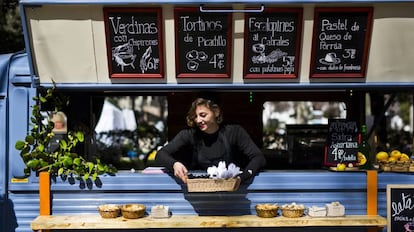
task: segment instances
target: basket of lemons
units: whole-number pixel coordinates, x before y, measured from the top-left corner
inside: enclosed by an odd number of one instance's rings
[[[390,152],[383,151],[379,151],[376,155],[376,160],[378,161],[380,169],[387,172],[414,172],[414,163],[413,163],[408,155],[400,151],[395,149]]]

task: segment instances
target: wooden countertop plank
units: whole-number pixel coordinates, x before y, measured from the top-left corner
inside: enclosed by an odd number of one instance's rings
[[[340,227],[348,226],[367,227],[385,227],[387,222],[385,217],[374,215],[349,215],[342,217],[328,217],[314,218],[307,216],[296,218],[288,218],[281,216],[273,218],[261,218],[255,215],[231,216],[208,216],[186,215],[173,215],[172,217],[163,219],[155,219],[150,216],[137,219],[126,219],[122,217],[107,219],[101,218],[100,215],[91,215],[61,215],[39,216],[31,223],[32,230],[67,229],[133,229],[156,228],[231,228],[254,227]]]

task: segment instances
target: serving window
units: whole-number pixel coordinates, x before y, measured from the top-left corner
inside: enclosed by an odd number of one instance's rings
[[[225,123],[236,123],[242,125],[266,156],[267,162],[266,169],[320,169],[323,165],[323,148],[327,135],[328,119],[337,118],[358,121],[362,117],[368,127],[373,149],[399,149],[411,156],[412,152],[413,101],[411,92],[388,93],[378,92],[348,92],[344,91],[334,92],[265,92],[241,91],[239,92],[217,92],[219,102],[223,109]],[[185,117],[192,100],[197,96],[198,92],[134,92],[66,92],[70,100],[69,106],[64,109],[67,130],[81,129],[85,134],[86,142],[77,148],[79,153],[89,158],[99,157],[103,162],[113,165],[120,170],[141,170],[149,166],[154,166],[154,157],[158,148],[170,140],[182,129],[186,127]]]

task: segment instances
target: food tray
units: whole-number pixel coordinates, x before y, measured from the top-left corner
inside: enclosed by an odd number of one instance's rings
[[[203,178],[195,178],[193,179],[187,179],[187,182],[188,192],[220,192],[222,191],[227,192],[236,191],[238,188],[240,184],[240,178],[221,179]]]
[[[413,172],[414,170],[414,163],[413,163],[410,161],[398,161],[394,162],[380,162],[379,165],[380,169],[385,172]]]

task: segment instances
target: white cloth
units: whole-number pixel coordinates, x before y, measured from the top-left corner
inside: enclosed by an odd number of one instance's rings
[[[133,110],[131,109],[123,109],[122,112],[123,117],[125,124],[125,129],[131,131],[133,131],[137,129],[137,125],[135,115]]]
[[[114,130],[125,130],[126,128],[125,122],[122,111],[119,109],[114,105],[108,101],[105,100],[101,114],[97,124],[95,128],[95,132],[97,133],[108,132]]]

